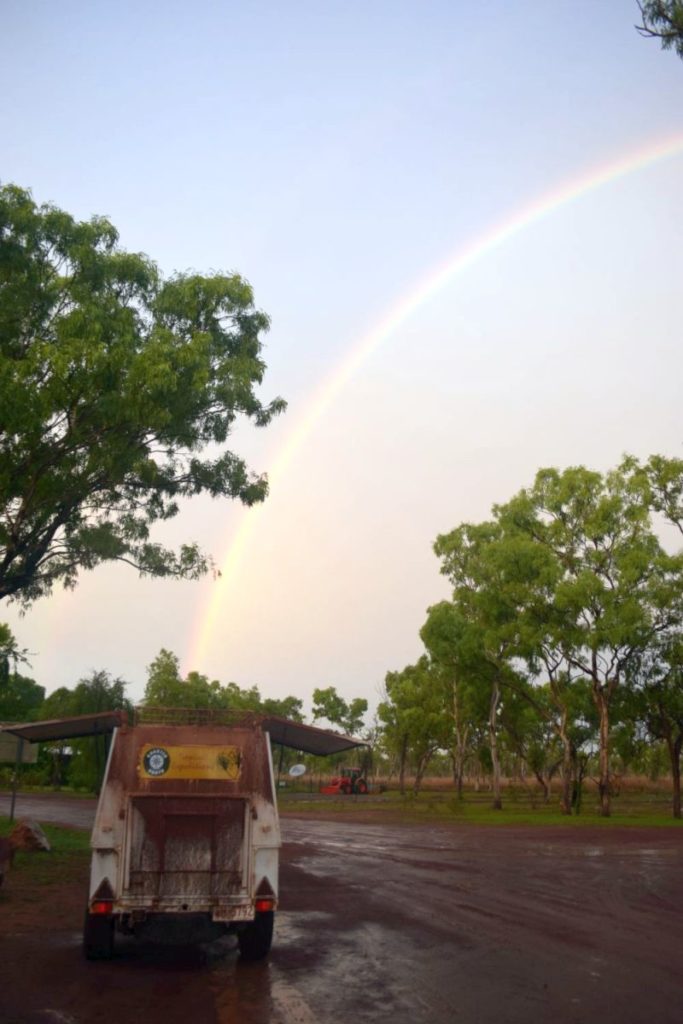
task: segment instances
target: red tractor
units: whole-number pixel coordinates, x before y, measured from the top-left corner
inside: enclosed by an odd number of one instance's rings
[[[363,775],[362,769],[357,767],[346,767],[340,769],[340,775],[332,777],[328,785],[320,788],[321,794],[334,795],[367,794],[370,790],[367,782]]]

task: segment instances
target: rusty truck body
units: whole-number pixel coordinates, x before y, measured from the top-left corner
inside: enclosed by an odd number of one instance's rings
[[[83,937],[84,954],[91,959],[111,957],[117,931],[162,942],[190,943],[212,940],[228,932],[235,932],[243,959],[259,959],[268,953],[272,940],[274,915],[278,905],[278,862],[280,839],[276,784],[271,743],[316,755],[334,754],[362,744],[356,739],[279,717],[261,714],[142,707],[130,723],[125,712],[108,712],[8,727],[7,731],[32,743],[87,736],[104,736],[109,750],[91,839],[92,859]]]
[[[110,956],[115,930],[168,942],[188,942],[214,939],[227,931],[236,931],[243,957],[257,958],[268,953],[278,896],[278,858],[280,835],[270,737],[258,719],[247,717],[235,724],[184,724],[180,715],[170,713],[154,721],[119,726],[113,733],[93,831],[89,901],[84,930],[84,951],[89,958]]]

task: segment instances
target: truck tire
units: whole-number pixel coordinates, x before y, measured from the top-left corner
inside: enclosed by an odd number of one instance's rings
[[[274,911],[257,913],[255,920],[244,929],[238,933],[238,941],[241,957],[244,961],[256,961],[264,958],[270,950],[272,942],[274,919]]]
[[[112,916],[91,914],[86,910],[83,934],[83,952],[86,959],[91,960],[102,960],[111,959],[114,951],[114,920]]]
[[[357,780],[355,789],[357,794],[363,795],[368,793],[368,787],[367,782],[361,778]]]

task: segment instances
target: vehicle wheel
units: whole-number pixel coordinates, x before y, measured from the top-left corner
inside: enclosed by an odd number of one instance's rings
[[[356,784],[356,792],[359,794],[368,794],[368,785],[364,779],[359,779]]]
[[[89,960],[98,960],[109,959],[113,956],[114,946],[114,920],[112,916],[91,914],[86,910],[83,934],[83,950],[85,958]]]
[[[243,930],[238,933],[238,941],[241,957],[244,961],[256,961],[264,958],[270,950],[272,942],[274,919],[274,911],[268,911],[257,914],[255,920]]]
[[[349,795],[351,791],[351,789],[348,783],[345,783],[340,786],[340,792],[345,795]]]

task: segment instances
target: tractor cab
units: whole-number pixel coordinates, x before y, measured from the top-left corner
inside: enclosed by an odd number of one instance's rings
[[[353,794],[364,795],[369,792],[369,787],[363,771],[360,767],[344,767],[339,770],[339,774],[331,778],[329,782],[326,786],[321,787],[320,792],[327,795],[349,795]]]

